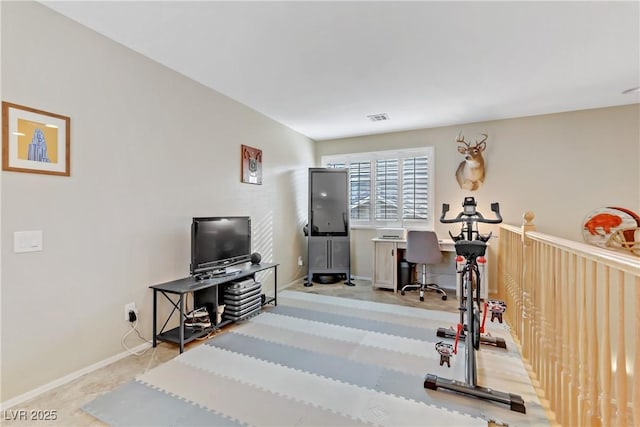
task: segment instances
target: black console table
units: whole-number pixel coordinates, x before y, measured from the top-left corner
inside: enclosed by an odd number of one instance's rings
[[[184,322],[186,318],[185,307],[185,295],[192,292],[194,296],[198,293],[208,295],[213,306],[213,311],[209,313],[213,328],[217,329],[233,322],[227,319],[217,324],[216,314],[218,303],[218,288],[222,285],[245,278],[251,277],[255,279],[255,274],[261,271],[274,269],[274,293],[272,297],[266,297],[263,305],[270,303],[277,305],[277,268],[279,264],[273,263],[254,264],[245,266],[239,271],[229,274],[225,274],[202,280],[190,277],[150,286],[153,291],[153,347],[157,346],[157,340],[179,344],[181,354],[185,344],[208,334],[211,330],[191,330],[185,328]],[[157,296],[160,292],[174,307],[158,333],[157,327]],[[176,311],[179,313],[180,320],[179,327],[165,331],[166,326]],[[178,295],[177,301],[171,298],[170,295]]]

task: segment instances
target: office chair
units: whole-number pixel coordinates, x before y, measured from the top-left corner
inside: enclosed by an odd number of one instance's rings
[[[418,282],[406,285],[401,289],[401,295],[404,295],[406,290],[413,289],[419,289],[420,301],[424,301],[424,293],[425,289],[432,290],[442,294],[442,300],[446,300],[447,296],[446,292],[436,284],[427,282],[427,265],[441,263],[443,258],[438,241],[437,233],[430,231],[408,231],[407,236],[407,247],[405,255],[405,259],[411,263],[422,264],[421,278]]]

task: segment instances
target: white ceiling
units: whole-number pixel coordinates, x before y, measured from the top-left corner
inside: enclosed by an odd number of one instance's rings
[[[339,2],[261,2],[181,2],[43,1],[45,5],[150,58],[240,102],[316,140],[353,136],[627,104],[640,102],[640,93],[622,94],[625,89],[640,86],[640,2],[416,2],[371,1]],[[386,112],[391,120],[372,122],[366,116]]]

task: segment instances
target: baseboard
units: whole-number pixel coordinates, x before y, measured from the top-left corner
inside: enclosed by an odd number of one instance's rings
[[[278,286],[278,290],[282,290],[290,287],[297,284],[305,282],[304,281],[304,277],[303,277],[296,279],[284,285],[280,285]]]
[[[130,351],[125,351],[113,356],[71,373],[65,376],[20,395],[10,399],[4,402],[0,402],[0,411],[3,411],[32,399],[44,393],[66,384],[84,375],[100,369],[131,355]],[[143,343],[131,349],[132,352],[139,352],[151,346],[149,343]]]

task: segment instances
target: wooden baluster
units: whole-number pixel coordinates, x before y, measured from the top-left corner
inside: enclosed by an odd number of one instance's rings
[[[589,350],[588,367],[588,375],[589,417],[588,421],[591,426],[599,425],[598,384],[598,352],[599,354],[597,322],[598,318],[597,289],[597,263],[589,260],[588,265],[589,277],[587,281],[589,294],[588,299],[589,311],[587,317],[588,346]]]
[[[538,279],[533,282],[537,284],[535,288],[536,303],[534,304],[536,311],[536,347],[537,373],[543,387],[544,389],[544,358],[545,354],[544,329],[544,307],[544,300],[546,287],[544,273],[544,254],[543,250],[544,246],[542,243],[537,243],[536,260],[537,260],[535,272],[536,276]]]
[[[563,293],[564,284],[563,277],[563,272],[566,267],[564,263],[563,251],[556,248],[554,252],[555,268],[554,272],[555,296],[555,300],[553,305],[554,311],[553,323],[552,327],[554,331],[553,337],[555,338],[554,349],[554,366],[553,379],[555,383],[554,387],[555,391],[553,409],[558,418],[558,412],[563,408],[561,403],[563,383],[562,354],[562,345],[563,335],[561,330],[563,315],[563,307],[565,307],[565,296]]]
[[[510,265],[513,261],[507,257],[507,253],[505,251],[509,246],[510,233],[501,228],[500,233],[500,243],[498,246],[498,262],[497,266],[498,274],[498,298],[503,298],[509,286],[508,279],[509,275]]]
[[[523,345],[523,355],[533,369],[535,364],[534,356],[535,332],[535,314],[533,287],[533,247],[531,239],[527,235],[528,232],[535,231],[535,225],[533,224],[534,214],[531,212],[526,212],[523,216],[524,222],[522,226],[521,247],[522,258],[521,275],[519,279],[522,291],[523,307],[523,325],[522,329],[523,333],[522,341]]]
[[[555,394],[553,387],[553,381],[551,377],[553,370],[553,352],[554,336],[551,324],[553,321],[552,315],[553,311],[553,289],[554,285],[553,270],[553,248],[545,243],[544,252],[544,263],[542,264],[544,273],[543,298],[542,306],[544,314],[542,321],[543,339],[545,351],[542,355],[544,384],[548,400],[552,405]]]
[[[519,341],[522,337],[517,336],[517,308],[513,304],[512,299],[515,286],[516,286],[514,273],[519,260],[515,251],[514,242],[514,232],[508,231],[507,239],[503,240],[508,251],[509,258],[505,257],[504,261],[505,265],[504,266],[506,274],[505,281],[506,288],[504,293],[500,296],[506,302],[508,309],[504,315],[505,319],[512,329],[512,333],[515,332]],[[501,241],[502,239],[502,231],[501,233]]]
[[[521,344],[522,343],[525,335],[525,321],[527,313],[526,312],[527,308],[524,301],[525,291],[523,280],[523,276],[524,256],[522,242],[521,240],[515,240],[514,243],[517,249],[519,262],[516,270],[517,286],[515,290],[516,307],[517,311],[513,314],[518,317],[518,332]]]
[[[532,255],[529,267],[530,272],[524,276],[530,275],[531,277],[529,291],[530,289],[531,301],[531,334],[529,346],[530,346],[531,360],[532,369],[538,380],[540,379],[539,362],[538,354],[539,352],[539,324],[538,326],[539,312],[538,298],[539,292],[539,286],[533,286],[533,283],[539,283],[536,279],[536,277],[533,272],[534,264],[533,266],[533,261],[538,259],[536,255]],[[531,248],[531,252],[537,252],[538,243],[534,241]]]
[[[579,390],[578,402],[579,418],[579,425],[588,425],[587,418],[588,401],[587,388],[587,353],[589,350],[587,344],[587,320],[586,283],[586,265],[584,259],[580,257],[578,282],[579,288],[579,299],[578,304],[580,312],[580,318],[578,323],[579,343],[578,349],[579,355],[579,378],[578,382]]]
[[[508,323],[511,327],[512,333],[515,333],[519,340],[522,338],[517,334],[518,329],[517,327],[518,321],[518,317],[513,315],[517,312],[517,308],[514,304],[514,300],[513,299],[517,285],[516,279],[517,263],[518,258],[516,250],[515,250],[513,233],[510,234],[509,245],[510,253],[512,261],[510,264],[509,277],[509,286],[505,301],[507,305],[508,309],[505,315]]]
[[[601,402],[601,417],[602,425],[607,427],[611,425],[612,412],[611,409],[612,374],[610,326],[610,268],[604,265],[603,272],[604,286],[601,306],[602,340],[602,344],[600,347],[602,353],[600,358],[601,362],[600,371],[600,376],[601,392],[600,396]]]
[[[569,313],[570,341],[570,364],[570,388],[571,392],[570,399],[570,417],[569,426],[575,426],[579,424],[579,381],[580,377],[579,362],[579,307],[579,291],[578,287],[579,267],[579,260],[577,254],[571,254],[571,271],[569,284],[570,298],[573,306]]]
[[[533,304],[531,292],[528,280],[523,282],[523,305],[524,303],[523,312],[523,355],[531,367],[533,365],[531,343],[532,343],[533,327],[532,321],[533,319]],[[523,277],[527,274],[523,271]],[[531,269],[531,266],[526,267]]]
[[[568,252],[564,251],[562,257],[562,266],[561,270],[562,274],[562,304],[560,309],[561,327],[561,387],[560,391],[561,399],[559,403],[559,410],[555,412],[559,417],[559,422],[566,426],[570,425],[571,419],[571,395],[570,384],[571,380],[570,371],[570,320],[572,309],[574,305],[570,295],[571,258]]]
[[[519,260],[520,262],[515,262],[511,265],[510,276],[510,285],[508,295],[509,301],[507,304],[508,309],[507,312],[507,316],[509,323],[517,333],[517,324],[519,323],[518,308],[513,305],[513,297],[517,291],[518,283],[518,275],[517,277],[518,264],[522,264],[522,259],[518,258],[517,248],[515,245],[520,243],[516,239],[518,236],[512,233],[510,241],[510,250],[514,260]],[[522,337],[518,335],[520,341]]]
[[[617,289],[618,306],[617,313],[617,336],[616,349],[617,353],[616,362],[616,384],[617,420],[616,424],[619,426],[627,426],[627,383],[626,360],[625,331],[625,275],[623,271],[618,271],[618,275],[617,279],[618,284]],[[638,312],[640,305],[636,305],[636,316]]]
[[[545,359],[545,381],[550,405],[554,405],[556,395],[554,375],[556,354],[555,349],[555,332],[553,327],[555,310],[554,306],[556,302],[555,299],[555,267],[554,248],[549,245],[545,245],[545,264],[544,269],[546,273],[545,294],[545,312],[546,312],[544,325],[546,354]]]
[[[635,338],[635,355],[633,380],[634,387],[632,393],[632,407],[633,425],[640,426],[640,339],[637,335]],[[640,325],[640,276],[635,276],[635,281],[634,285],[635,293],[635,313],[636,317],[635,322],[636,326]]]
[[[536,261],[535,275],[536,279],[534,281],[537,285],[535,289],[536,301],[534,305],[536,310],[536,362],[536,371],[542,387],[548,397],[547,391],[545,387],[544,376],[544,356],[546,351],[545,346],[544,337],[544,300],[546,285],[545,281],[544,258],[544,248],[542,243],[535,243],[536,251],[535,257]]]
[[[509,299],[511,302],[511,306],[507,301],[507,308],[505,315],[509,323],[516,332],[521,347],[521,351],[524,352],[524,346],[523,337],[519,328],[523,321],[525,314],[517,303],[516,296],[518,289],[521,286],[520,277],[516,275],[520,267],[524,261],[516,251],[520,243],[519,236],[514,233],[510,233],[510,247],[511,253],[517,255],[512,255],[512,264],[514,259],[520,261],[512,268],[510,280],[512,285],[509,290]]]
[[[544,332],[544,321],[545,317],[544,310],[545,306],[544,303],[546,284],[544,274],[544,245],[540,243],[536,245],[537,247],[537,252],[536,257],[537,261],[535,270],[538,280],[534,281],[537,285],[535,289],[536,301],[534,305],[536,309],[536,331],[537,337],[536,342],[537,368],[538,376],[540,379],[544,389],[544,357],[545,353]]]

